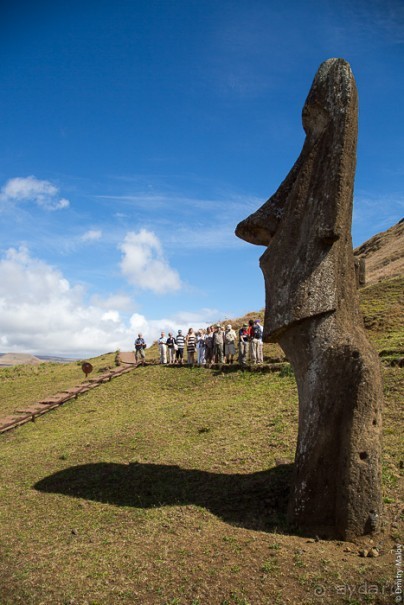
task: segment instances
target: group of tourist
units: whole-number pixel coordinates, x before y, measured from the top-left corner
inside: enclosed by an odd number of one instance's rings
[[[188,332],[185,336],[180,329],[175,337],[171,331],[166,335],[163,331],[158,341],[161,364],[183,364],[185,351],[188,365],[210,365],[214,363],[222,364],[224,363],[233,364],[238,350],[238,362],[242,365],[263,363],[263,330],[259,320],[250,320],[236,332],[229,323],[225,328],[218,324],[194,332],[193,328],[189,328]],[[135,352],[136,360],[145,363],[145,352],[146,344],[140,332],[135,342]]]

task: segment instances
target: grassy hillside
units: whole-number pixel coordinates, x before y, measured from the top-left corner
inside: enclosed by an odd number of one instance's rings
[[[403,465],[400,437],[400,408],[403,390],[402,368],[385,366],[384,458],[383,465],[385,512],[383,532],[372,540],[365,538],[354,544],[320,540],[296,534],[285,524],[285,510],[297,431],[297,393],[293,376],[287,374],[264,374],[153,366],[140,368],[91,391],[32,423],[0,436],[0,605],[247,605],[392,603],[390,589],[395,577],[395,543],[399,538],[400,516],[400,475]],[[1,370],[0,393],[18,392],[20,397],[37,397],[84,380],[79,364],[41,366]],[[396,354],[402,340],[402,310],[395,306],[403,283],[394,282],[379,290],[368,289],[361,295],[370,334],[381,351],[389,341]],[[91,361],[97,370],[114,363],[113,353]],[[359,550],[376,546],[381,556],[360,558]]]
[[[8,368],[0,368],[0,417],[11,414],[20,406],[30,404],[40,399],[72,386],[78,385],[85,380],[81,367],[82,361],[63,364],[46,362],[36,366],[20,365]],[[398,359],[404,356],[404,278],[397,278],[374,284],[360,290],[361,307],[369,338],[384,359]],[[109,367],[115,367],[115,351],[89,360],[94,368],[91,378]],[[284,359],[284,354],[278,344],[264,344],[264,360],[268,362]],[[236,330],[251,318],[259,318],[263,322],[263,310],[236,319],[224,320],[223,325],[230,321]],[[147,361],[158,361],[158,350],[156,344],[147,350]]]
[[[403,276],[404,270],[404,218],[384,232],[378,233],[365,242],[354,251],[356,256],[364,258],[366,263],[366,282],[370,284],[395,277]]]
[[[0,417],[12,413],[20,406],[36,402],[40,399],[72,386],[78,385],[86,379],[81,368],[82,361],[63,364],[57,363],[44,362],[37,365],[28,365],[22,364],[7,368],[0,368]],[[93,366],[93,376],[107,367],[115,367],[115,352],[89,360]]]
[[[360,290],[361,309],[364,315],[365,326],[368,332],[369,338],[373,343],[377,350],[385,357],[391,350],[391,355],[404,356],[404,278],[400,277],[373,284]]]

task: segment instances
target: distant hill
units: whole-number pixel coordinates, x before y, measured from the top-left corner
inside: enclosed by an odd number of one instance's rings
[[[387,279],[404,275],[404,218],[395,225],[383,232],[376,234],[360,246],[353,251],[357,257],[365,258],[366,264],[366,284],[369,285]]]
[[[7,353],[0,356],[0,366],[11,366],[23,364],[34,365],[38,365],[42,363],[41,359],[32,355],[28,354]]]
[[[9,366],[19,365],[23,364],[32,365],[37,365],[44,362],[61,363],[61,364],[74,362],[77,361],[77,358],[64,357],[58,356],[41,355],[35,356],[30,354],[16,353],[0,353],[0,367]]]

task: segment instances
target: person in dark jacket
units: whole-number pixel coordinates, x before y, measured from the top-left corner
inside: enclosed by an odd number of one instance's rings
[[[175,351],[176,343],[175,339],[172,334],[173,333],[169,332],[166,343],[167,347],[168,359],[168,363],[170,364],[174,364],[175,362],[175,357],[176,349]]]
[[[145,354],[146,344],[144,339],[143,338],[141,333],[139,333],[137,338],[134,343],[135,347],[135,358],[138,363],[139,358],[142,361],[142,365],[145,365]]]

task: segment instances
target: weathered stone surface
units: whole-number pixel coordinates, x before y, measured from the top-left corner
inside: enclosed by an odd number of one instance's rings
[[[120,352],[119,355],[119,360],[121,364],[131,364],[136,365],[137,363],[134,352],[130,351],[131,352]]]
[[[80,386],[75,387],[69,388],[62,392],[64,393],[71,398],[71,397],[75,397],[82,392],[82,387]]]
[[[37,402],[37,403],[45,405],[56,403],[58,404],[62,404],[67,401],[71,398],[71,394],[66,392],[62,393],[58,393],[52,396],[47,397]]]
[[[39,404],[31,404],[30,406],[20,407],[22,408],[15,410],[19,414],[30,414],[33,416],[41,415],[45,413],[51,409],[58,407],[58,404],[54,403],[55,404],[50,404],[46,406],[43,405],[38,403]]]
[[[351,223],[357,135],[357,95],[355,83],[349,64],[341,59],[330,59],[320,66],[304,106],[302,115],[306,138],[299,158],[277,191],[262,207],[237,226],[236,235],[252,243],[268,246],[260,260],[266,287],[266,305],[264,340],[279,342],[294,367],[299,393],[299,426],[293,488],[289,509],[289,519],[300,527],[320,530],[329,535],[337,535],[346,539],[377,530],[381,512],[381,421],[382,389],[378,357],[366,339],[358,303],[351,235]]]
[[[19,415],[11,415],[4,417],[0,419],[0,434],[15,427],[19,426],[28,422],[32,419],[32,414],[21,414]]]

